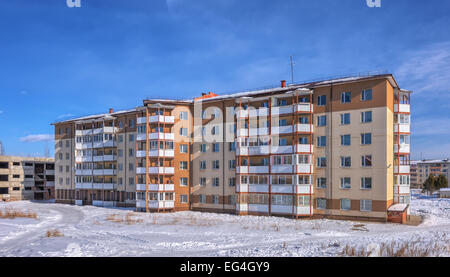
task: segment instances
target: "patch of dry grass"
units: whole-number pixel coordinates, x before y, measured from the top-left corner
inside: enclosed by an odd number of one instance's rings
[[[121,223],[129,225],[133,225],[139,223],[143,223],[143,219],[139,218],[136,218],[138,214],[131,212],[124,216],[121,216],[117,214],[112,214],[107,216],[105,220],[117,223]]]
[[[53,237],[63,237],[64,235],[63,233],[56,229],[52,230],[48,230],[46,233],[46,235],[48,238]]]
[[[37,219],[37,213],[29,211],[26,211],[26,212],[10,208],[6,208],[5,210],[1,211],[0,212],[0,218],[6,219],[25,218],[30,218]]]
[[[416,242],[393,242],[389,243],[381,243],[379,246],[379,257],[430,257],[442,255],[442,254],[447,255],[450,253],[450,244],[442,244],[436,243],[425,245],[427,244]],[[368,257],[371,255],[371,251],[363,247],[357,247],[346,245],[340,254],[341,256],[352,257]]]

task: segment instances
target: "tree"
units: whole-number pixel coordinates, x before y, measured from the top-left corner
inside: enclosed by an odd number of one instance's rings
[[[448,186],[448,182],[447,177],[441,174],[441,175],[438,176],[438,178],[435,178],[435,182],[434,185],[436,190],[440,190],[442,188],[447,188]]]
[[[424,191],[428,191],[428,192],[432,193],[435,188],[435,179],[434,175],[429,175],[429,176],[423,185],[424,189]]]

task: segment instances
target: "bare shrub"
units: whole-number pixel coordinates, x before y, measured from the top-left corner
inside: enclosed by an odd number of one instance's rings
[[[106,220],[116,223],[121,223],[129,225],[133,225],[138,223],[142,223],[143,221],[143,219],[137,218],[134,217],[138,216],[134,213],[131,212],[129,213],[123,217],[116,214],[107,215]]]
[[[7,208],[3,211],[0,211],[0,218],[6,219],[25,218],[30,218],[37,219],[37,215],[35,212],[27,211],[26,212],[9,208]]]
[[[46,233],[46,235],[48,238],[53,237],[62,237],[64,236],[63,233],[56,229],[52,230],[48,230]]]

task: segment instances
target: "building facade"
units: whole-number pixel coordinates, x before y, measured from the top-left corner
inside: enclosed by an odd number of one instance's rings
[[[429,160],[411,161],[411,186],[417,188],[421,188],[430,175],[436,176],[442,175],[446,176],[447,180],[449,180],[449,176],[450,160],[448,159],[444,159],[442,160]]]
[[[166,211],[191,210],[229,213],[302,217],[352,218],[386,221],[388,208],[395,203],[409,204],[410,166],[410,91],[400,89],[392,75],[372,75],[285,86],[285,81],[277,88],[226,95],[206,94],[191,100],[144,100],[142,106],[132,110],[91,116],[55,123],[56,195],[59,202],[82,204],[132,206],[141,211]]]
[[[18,200],[46,200],[55,199],[55,181],[54,160],[49,158],[36,158],[5,156],[0,156],[0,200],[9,200],[13,201]]]

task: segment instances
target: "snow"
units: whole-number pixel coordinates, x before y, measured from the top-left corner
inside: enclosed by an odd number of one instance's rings
[[[388,211],[398,212],[402,212],[406,210],[408,206],[407,204],[396,204],[389,207]]]
[[[339,256],[345,246],[366,247],[388,242],[415,242],[420,247],[426,248],[434,244],[449,245],[450,221],[450,199],[440,199],[423,196],[414,196],[411,202],[411,214],[424,216],[424,222],[418,226],[413,226],[385,223],[371,223],[324,219],[314,220],[299,220],[277,217],[237,216],[233,215],[195,212],[191,211],[159,214],[134,213],[131,209],[107,208],[22,201],[18,202],[0,203],[0,211],[9,208],[37,212],[38,219],[0,219],[0,256],[129,256],[281,256]],[[46,231],[58,229],[65,236],[61,237],[46,238]],[[108,221],[112,215],[120,219],[129,215],[132,223]],[[434,255],[450,256],[449,250]]]

